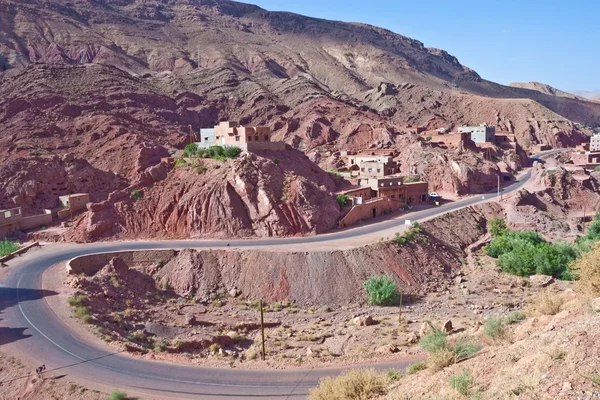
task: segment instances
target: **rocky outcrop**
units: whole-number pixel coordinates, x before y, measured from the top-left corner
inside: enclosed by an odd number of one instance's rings
[[[160,238],[219,237],[285,236],[326,232],[336,223],[340,212],[339,206],[333,194],[335,185],[330,176],[311,162],[301,152],[291,150],[279,152],[265,152],[261,154],[243,154],[238,160],[225,162],[207,159],[189,160],[189,164],[168,171],[165,163],[150,168],[140,175],[139,182],[147,186],[132,186],[124,190],[112,193],[106,201],[89,205],[87,213],[70,235],[73,240],[92,240],[112,236],[127,238]],[[134,197],[133,190],[139,190],[139,198]]]

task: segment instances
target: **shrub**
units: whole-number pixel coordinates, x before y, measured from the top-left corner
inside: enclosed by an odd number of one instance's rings
[[[539,245],[535,254],[533,262],[534,262],[537,274],[550,275],[555,277],[559,277],[563,279],[571,280],[569,265],[577,258],[577,250],[573,245],[563,242],[559,242],[551,245],[546,243]]]
[[[439,371],[452,364],[456,362],[455,355],[451,349],[445,348],[434,352],[430,354],[428,359],[428,363],[432,370],[435,372]]]
[[[184,157],[194,157],[196,156],[198,151],[198,147],[196,143],[191,143],[187,145],[186,144],[183,154]]]
[[[595,169],[596,172],[600,172],[600,166],[596,166]]]
[[[177,168],[181,166],[183,166],[187,165],[187,161],[186,163],[185,159],[181,158],[182,159],[179,159],[175,162],[174,167]]]
[[[407,375],[411,375],[423,370],[425,370],[427,367],[425,363],[423,362],[417,362],[419,363],[412,364],[407,370]]]
[[[600,296],[600,243],[599,245],[595,245],[591,251],[585,254],[573,264],[573,272],[579,280],[577,284],[579,290],[585,294],[596,297],[596,296]]]
[[[106,399],[108,400],[127,400],[127,396],[124,392],[118,391],[117,392],[116,390],[112,392],[109,398]]]
[[[526,317],[525,313],[521,311],[516,311],[509,314],[506,319],[506,324],[513,324],[517,322],[523,321]]]
[[[468,340],[468,339],[463,338],[458,340],[456,344],[452,348],[453,352],[455,356],[455,362],[459,362],[470,358],[474,356],[481,348],[480,346]]]
[[[83,306],[77,306],[75,309],[74,313],[75,317],[79,319],[85,323],[89,323],[91,320],[91,310],[89,307]]]
[[[272,161],[277,165],[280,164],[280,160],[276,158]]]
[[[467,370],[463,370],[461,374],[450,377],[450,384],[457,392],[465,397],[469,395],[469,392],[474,383],[474,379]]]
[[[68,298],[67,301],[68,305],[74,307],[81,306],[87,300],[86,296],[82,294],[78,294]]]
[[[402,373],[399,371],[395,369],[389,369],[386,373],[387,378],[389,382],[395,382],[401,379],[402,377]]]
[[[428,353],[432,353],[443,350],[448,348],[447,337],[446,333],[439,329],[434,329],[433,331],[427,334],[421,339],[420,344],[421,348]]]
[[[347,203],[350,198],[349,196],[343,194],[339,194],[337,197],[337,202],[339,203],[340,207],[344,207]]]
[[[0,241],[0,257],[3,257],[19,249],[20,245],[16,243],[3,239],[5,240]]]
[[[134,189],[133,191],[132,189],[131,196],[136,200],[141,200],[143,197],[143,192],[139,191],[141,190]]]
[[[546,290],[539,295],[526,309],[527,313],[533,316],[540,315],[554,315],[558,313],[564,301],[562,297],[548,290]]]
[[[255,349],[251,347],[252,348],[247,349],[245,353],[245,356],[246,360],[253,360],[257,358],[258,353]]]
[[[241,149],[240,148],[235,146],[230,146],[232,147],[226,147],[223,152],[223,156],[227,158],[233,159],[238,158],[239,154],[241,153]]]
[[[493,339],[498,340],[505,338],[507,334],[504,321],[498,317],[491,317],[486,319],[484,323],[484,333],[489,337]]]
[[[395,281],[391,277],[384,275],[376,276],[371,278],[364,283],[367,292],[369,304],[376,305],[392,305],[398,302],[399,294]]]
[[[504,235],[508,231],[505,222],[505,220],[500,218],[494,218],[489,220],[488,224],[490,233],[491,233],[492,237],[496,237]]]
[[[320,380],[318,387],[310,391],[309,400],[366,400],[373,397],[386,394],[387,390],[387,381],[385,377],[372,369],[361,369],[349,371],[335,378],[327,377]]]

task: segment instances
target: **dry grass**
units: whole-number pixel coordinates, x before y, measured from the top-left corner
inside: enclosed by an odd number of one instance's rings
[[[539,295],[533,302],[529,304],[525,310],[529,316],[554,315],[560,312],[562,306],[564,302],[564,300],[559,294],[551,292],[550,290],[546,290]]]
[[[318,387],[312,390],[309,396],[309,400],[367,400],[375,396],[386,394],[387,390],[388,380],[384,375],[378,374],[374,369],[361,369],[350,371],[335,378],[328,377],[321,380]]]
[[[455,360],[455,353],[450,349],[447,348],[430,353],[428,360],[428,364],[431,369],[435,372],[439,371],[450,365],[454,364]]]
[[[594,297],[600,296],[600,244],[597,244],[592,250],[585,254],[573,264],[573,269],[576,275],[579,279],[577,286],[578,290],[587,296]]]

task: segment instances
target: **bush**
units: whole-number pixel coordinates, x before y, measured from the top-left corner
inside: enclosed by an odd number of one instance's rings
[[[564,301],[562,297],[548,290],[546,290],[539,295],[526,309],[527,313],[533,316],[544,315],[554,315],[558,313]]]
[[[373,369],[359,369],[347,372],[335,378],[327,377],[320,380],[318,387],[310,391],[309,400],[366,400],[376,396],[384,395],[387,391],[387,380],[383,375],[379,374]]]
[[[423,337],[420,342],[420,345],[423,350],[429,353],[432,353],[443,350],[448,348],[447,337],[446,333],[439,329],[435,329]]]
[[[143,192],[139,191],[141,190],[134,189],[133,191],[132,189],[131,196],[136,200],[141,200],[143,197]]]
[[[573,272],[579,280],[577,284],[580,291],[587,295],[595,297],[600,296],[600,244],[596,244],[591,251],[585,254],[573,264]]]
[[[227,158],[233,159],[238,158],[239,154],[241,153],[241,149],[240,148],[235,146],[230,146],[232,147],[226,147],[223,152],[223,156]]]
[[[198,147],[196,143],[191,143],[187,145],[186,144],[183,154],[183,156],[188,158],[196,156],[198,151]]]
[[[461,374],[450,377],[450,384],[457,392],[465,397],[469,395],[469,392],[474,383],[474,379],[473,378],[468,371],[464,370]]]
[[[19,249],[20,245],[16,243],[3,239],[5,240],[0,241],[0,257],[3,257]]]
[[[176,168],[187,165],[187,161],[186,163],[185,159],[181,158],[182,159],[179,159],[175,162],[174,167]]]
[[[391,277],[384,275],[373,277],[363,283],[367,292],[369,304],[376,305],[382,305],[387,306],[396,304],[399,299],[399,293],[395,282]]]
[[[506,319],[506,324],[510,325],[511,324],[522,321],[526,319],[526,314],[520,311],[516,311],[509,314]]]
[[[551,245],[546,243],[539,245],[534,256],[534,262],[537,274],[549,275],[566,280],[572,280],[570,268],[570,264],[577,258],[578,254],[577,250],[573,245],[563,242],[559,242]]]
[[[276,158],[272,161],[277,165],[280,164],[280,160]]]
[[[91,319],[91,310],[89,307],[83,306],[77,306],[74,312],[75,317],[79,319],[85,323],[90,323]]]
[[[344,207],[350,199],[350,196],[345,195],[343,194],[339,194],[337,197],[337,202],[339,203],[340,207]]]
[[[407,370],[407,375],[411,375],[426,369],[427,367],[425,363],[423,362],[417,362],[419,363],[412,364]]]
[[[395,369],[389,369],[386,373],[387,378],[389,382],[395,382],[401,379],[402,377],[402,373],[399,371]]]
[[[433,331],[423,337],[420,342],[421,348],[429,354],[428,362],[434,371],[438,371],[450,365],[467,359],[472,357],[480,350],[480,346],[473,343],[466,339],[459,339],[454,345],[450,345],[447,340],[447,336],[445,332],[435,328]]]
[[[83,304],[87,299],[87,298],[84,294],[80,294],[68,298],[67,301],[68,305],[73,307],[77,307],[83,305]]]
[[[530,242],[520,239],[516,239],[511,243],[514,247],[511,251],[503,254],[498,259],[498,264],[502,269],[503,272],[505,272],[520,276],[528,276],[534,274],[535,272],[534,256],[536,252],[536,246]]]
[[[484,323],[484,333],[489,337],[496,340],[503,339],[506,335],[506,330],[504,321],[498,317],[491,317],[486,319]]]
[[[504,219],[498,218],[494,218],[489,220],[488,224],[490,233],[491,233],[492,237],[496,237],[504,235],[508,231],[505,223]]]
[[[123,392],[114,390],[111,394],[110,397],[107,398],[107,400],[127,400],[127,395]]]

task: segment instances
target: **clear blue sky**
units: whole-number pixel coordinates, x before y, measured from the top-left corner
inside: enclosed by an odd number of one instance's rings
[[[457,57],[460,62],[478,72],[483,78],[504,84],[516,81],[539,81],[563,90],[600,90],[600,1],[596,0],[453,0],[408,1],[399,0],[243,0],[271,11],[288,11],[314,17],[353,22],[361,22],[379,26],[423,42],[425,46],[440,48]]]

